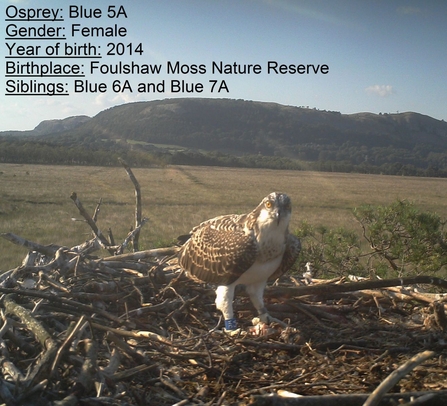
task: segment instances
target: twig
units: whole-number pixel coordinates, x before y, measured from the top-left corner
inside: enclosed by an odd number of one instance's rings
[[[86,317],[83,315],[78,321],[71,332],[70,333],[66,338],[58,350],[48,376],[52,376],[57,367],[58,364],[62,355],[65,350],[70,344],[74,338],[74,337],[78,332],[81,328],[83,323],[86,321]]]
[[[31,330],[42,346],[47,349],[55,344],[51,336],[43,327],[33,316],[30,311],[19,305],[12,299],[12,295],[7,295],[4,299],[4,303],[7,313],[13,314],[21,319],[25,324],[29,330]]]
[[[83,364],[81,371],[75,384],[73,388],[73,393],[76,395],[86,393],[88,393],[94,382],[94,377],[96,373],[98,343],[93,340],[89,339],[85,340],[86,348],[86,357]]]
[[[165,386],[170,389],[183,399],[187,397],[183,391],[177,387],[171,379],[162,375],[162,373],[160,373],[159,381]]]
[[[152,258],[160,258],[173,255],[178,253],[179,249],[178,247],[168,247],[166,248],[161,248],[142,251],[132,253],[124,254],[102,258],[102,259],[98,261],[126,261],[130,260],[135,261]]]
[[[77,397],[71,394],[59,401],[55,401],[53,402],[53,406],[77,406],[79,403],[79,401]]]
[[[140,223],[135,229],[130,232],[129,233],[121,245],[117,248],[116,253],[118,255],[122,254],[122,253],[132,239],[133,241],[134,249],[135,251],[135,240],[139,234],[142,227],[148,220],[148,218],[143,218]]]
[[[108,331],[106,337],[113,342],[115,346],[121,350],[125,355],[134,359],[137,363],[142,364],[149,364],[149,359],[141,353],[135,350],[125,341],[112,332]]]
[[[144,338],[164,343],[164,344],[173,345],[173,343],[164,337],[158,334],[148,331],[129,331],[118,329],[113,328],[105,326],[92,322],[91,324],[94,328],[105,331],[111,332],[117,335],[122,336],[136,338]]]
[[[390,374],[370,395],[363,405],[364,406],[377,406],[380,402],[383,397],[396,383],[406,375],[411,372],[414,368],[435,355],[435,352],[431,351],[425,351],[418,354],[406,362]]]
[[[122,320],[118,317],[106,311],[68,299],[56,296],[51,294],[47,294],[36,291],[28,290],[22,290],[6,288],[0,288],[0,292],[8,294],[17,294],[25,296],[36,297],[42,298],[50,301],[69,306],[71,306],[79,311],[87,312],[90,314],[95,313],[112,321],[116,322],[121,325],[127,324],[127,321]]]
[[[257,395],[251,396],[249,405],[254,406],[339,406],[362,406],[367,398],[368,394],[342,394],[340,395],[324,395],[306,396],[295,398],[283,398],[279,396],[269,396]],[[444,406],[447,398],[447,391],[431,391],[429,392],[411,392],[387,394],[383,397],[385,405],[396,405],[403,401],[409,402],[411,398],[433,395],[430,406]]]
[[[70,197],[73,201],[77,207],[80,213],[88,223],[94,234],[107,249],[110,253],[110,254],[114,254],[114,250],[110,248],[109,243],[106,238],[103,234],[99,229],[96,224],[87,212],[83,206],[76,193],[74,192],[73,191]]]
[[[158,364],[146,365],[142,364],[144,365],[139,365],[136,367],[125,370],[108,377],[108,379],[113,380],[111,381],[117,382],[122,380],[131,378],[133,376],[152,369],[158,368]]]
[[[62,247],[54,244],[44,245],[38,244],[18,236],[12,233],[2,233],[1,236],[7,240],[15,244],[23,246],[27,248],[32,251],[36,251],[41,253],[47,256],[54,256],[57,250],[58,250]]]
[[[93,215],[92,218],[92,219],[95,223],[97,222],[97,218],[100,211],[100,207],[102,203],[102,198],[100,198],[100,200],[98,202]]]
[[[317,294],[322,294],[320,295],[346,292],[350,292],[368,289],[375,289],[394,286],[401,286],[417,284],[429,284],[445,288],[447,288],[447,281],[440,278],[421,275],[423,276],[377,280],[365,281],[349,283],[335,284],[325,284],[290,287],[271,287],[266,289],[265,294],[268,297],[274,297],[301,296]]]
[[[137,180],[128,164],[121,158],[118,158],[119,162],[123,165],[130,179],[134,185],[135,191],[136,206],[135,207],[135,228],[136,232],[133,236],[133,245],[134,251],[139,251],[139,238],[140,230],[142,223],[141,197],[141,192],[139,183]]]
[[[2,378],[0,381],[0,397],[3,402],[5,402],[5,406],[16,406],[17,404],[16,400],[7,386],[5,381]]]
[[[27,379],[26,387],[29,389],[39,378],[48,376],[49,371],[57,350],[56,343],[51,336],[46,330],[33,316],[30,311],[22,307],[12,300],[12,295],[7,295],[4,299],[5,308],[7,312],[15,315],[20,318],[20,319],[35,336],[45,350],[42,356],[30,373]]]
[[[28,397],[37,392],[40,392],[44,390],[48,384],[48,381],[49,380],[45,379],[38,383],[20,396],[17,400],[17,404],[23,404],[23,401]]]
[[[115,373],[118,369],[121,364],[120,354],[117,348],[113,348],[110,356],[108,365],[105,367],[100,368],[102,374],[106,375],[104,376],[109,376]]]
[[[24,380],[24,376],[23,375],[17,367],[10,361],[2,357],[1,359],[0,357],[0,364],[3,370],[3,377],[5,374],[9,374],[13,379],[16,383]]]
[[[65,293],[70,293],[69,289],[60,283],[51,279],[51,277],[44,272],[43,271],[39,271],[39,278],[44,280],[51,286]]]

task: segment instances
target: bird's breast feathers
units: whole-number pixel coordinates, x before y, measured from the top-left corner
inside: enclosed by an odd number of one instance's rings
[[[288,233],[288,221],[284,221],[285,219],[278,224],[276,221],[270,221],[258,222],[256,227],[255,234],[258,246],[258,253],[257,262],[266,262],[283,255],[286,247],[286,237]]]

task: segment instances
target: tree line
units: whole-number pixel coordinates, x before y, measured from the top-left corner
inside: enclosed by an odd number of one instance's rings
[[[163,166],[171,164],[184,165],[214,166],[300,170],[311,170],[329,172],[363,173],[412,176],[447,177],[447,153],[430,153],[425,161],[416,161],[410,157],[407,150],[403,151],[388,149],[388,158],[372,151],[358,149],[348,146],[346,150],[335,154],[322,146],[319,152],[316,146],[301,146],[301,160],[277,155],[250,154],[238,155],[214,151],[172,148],[157,148],[152,145],[134,144],[118,140],[101,140],[88,137],[83,140],[66,140],[57,142],[53,140],[40,140],[33,138],[7,138],[0,138],[0,162],[5,163],[68,165],[83,165],[114,166],[118,165],[118,157],[122,157],[134,167]],[[311,156],[309,151],[313,151],[315,156]]]

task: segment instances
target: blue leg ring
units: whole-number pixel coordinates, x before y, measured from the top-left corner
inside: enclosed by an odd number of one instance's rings
[[[233,330],[237,329],[237,322],[235,318],[230,319],[226,320],[225,321],[225,329],[228,330]]]

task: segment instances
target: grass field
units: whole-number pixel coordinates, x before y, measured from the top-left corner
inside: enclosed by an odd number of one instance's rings
[[[206,219],[221,214],[246,212],[252,210],[265,195],[275,190],[288,192],[293,202],[292,230],[296,229],[303,220],[313,225],[324,225],[330,228],[341,226],[352,228],[358,227],[351,213],[353,208],[363,203],[388,204],[398,199],[405,199],[413,202],[421,209],[436,212],[447,219],[447,179],[402,177],[371,175],[204,167],[171,166],[164,168],[132,169],[140,184],[143,200],[143,215],[151,219],[143,228],[140,240],[142,250],[169,243],[177,236],[188,232],[191,227]],[[0,164],[0,233],[10,232],[42,244],[52,243],[69,246],[77,245],[90,237],[90,231],[85,222],[72,220],[81,218],[70,197],[71,192],[75,191],[87,210],[92,213],[99,199],[103,199],[98,221],[99,228],[106,231],[110,226],[118,243],[123,239],[134,222],[134,188],[123,168]],[[0,270],[6,270],[18,266],[26,254],[26,250],[0,238]]]

